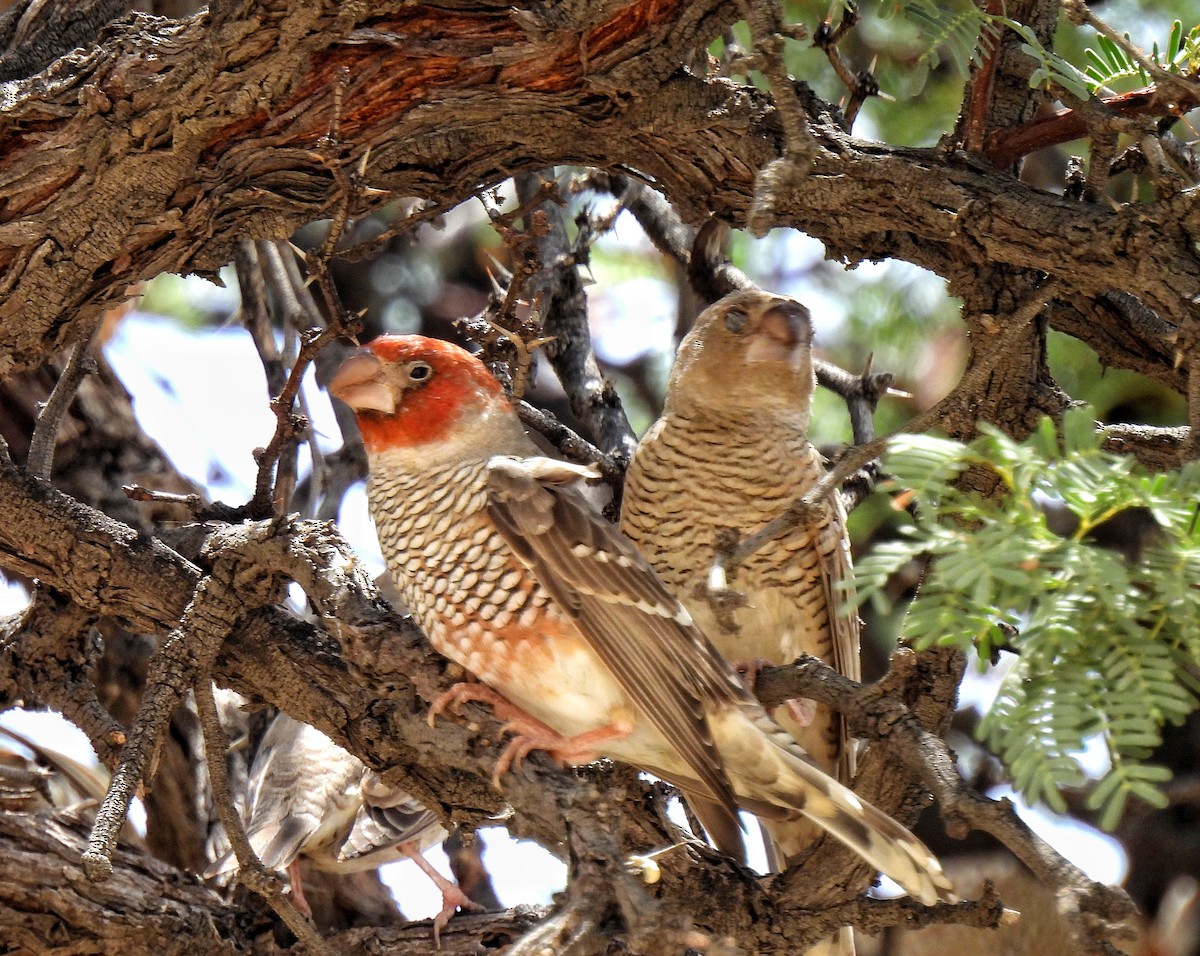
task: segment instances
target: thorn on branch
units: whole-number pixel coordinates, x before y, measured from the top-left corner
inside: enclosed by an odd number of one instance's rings
[[[644,184],[627,176],[611,173],[604,170],[591,169],[571,177],[567,189],[574,194],[590,190],[611,194],[617,201],[614,217],[623,209],[628,211],[639,224],[650,240],[661,253],[682,265],[687,265],[694,238],[695,231],[681,220],[669,202],[658,193]]]
[[[784,61],[785,17],[780,3],[775,0],[768,2],[752,2],[742,0],[741,8],[752,35],[761,70],[771,89],[784,134],[783,156],[767,164],[756,177],[754,199],[747,217],[747,227],[756,237],[764,236],[774,223],[778,197],[795,191],[815,160],[820,147],[810,127],[809,118]]]
[[[853,71],[838,47],[839,43],[858,22],[859,14],[857,4],[848,1],[844,6],[842,18],[835,28],[828,19],[819,25],[813,37],[813,45],[825,53],[835,73],[849,92],[849,99],[843,112],[847,125],[847,129],[851,128],[859,110],[868,97],[881,94],[879,84],[871,70]]]
[[[556,181],[538,178],[533,194],[519,197],[517,205],[507,212],[501,211],[495,194],[480,197],[485,210],[510,255],[513,268],[510,272],[495,260],[495,274],[490,274],[493,293],[486,308],[479,315],[456,322],[469,339],[482,345],[484,362],[516,399],[521,399],[535,370],[533,350],[554,338],[543,334],[543,297],[527,292],[532,278],[544,267],[537,241],[551,230],[548,213],[539,207],[544,201],[564,206]],[[524,221],[525,229],[516,229],[513,224],[519,219]],[[519,315],[525,308],[529,308],[524,316]]]

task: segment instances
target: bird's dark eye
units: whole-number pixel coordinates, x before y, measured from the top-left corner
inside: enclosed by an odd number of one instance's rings
[[[417,382],[428,379],[432,374],[432,367],[428,364],[424,362],[415,362],[410,367],[408,373],[410,380]]]
[[[748,318],[747,314],[743,311],[736,309],[730,309],[725,316],[725,326],[732,332],[737,333],[743,330],[747,322]]]

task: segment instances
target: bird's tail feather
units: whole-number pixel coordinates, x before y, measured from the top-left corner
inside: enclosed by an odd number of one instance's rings
[[[860,798],[852,791],[789,752],[788,768],[794,775],[793,780],[782,779],[779,783],[781,794],[792,806],[801,806],[805,816],[845,844],[923,903],[930,905],[938,901],[956,902],[953,888],[933,853],[916,837],[892,818]]]

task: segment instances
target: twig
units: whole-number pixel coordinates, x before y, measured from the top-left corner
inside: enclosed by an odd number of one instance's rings
[[[1102,195],[1112,174],[1112,165],[1120,140],[1119,130],[1116,123],[1101,123],[1091,125],[1089,162],[1084,195],[1090,201],[1094,201]]]
[[[266,267],[261,256],[271,244],[247,240],[242,240],[235,251],[234,261],[241,301],[238,316],[250,335],[262,364],[269,394],[277,396],[287,381],[287,365],[277,346],[272,325]]]
[[[32,476],[44,479],[49,479],[59,428],[63,419],[84,376],[90,369],[88,355],[94,332],[86,338],[77,342],[49,398],[43,407],[35,425],[29,448],[26,467]]]
[[[477,316],[456,322],[468,337],[478,342],[483,348],[483,360],[516,400],[522,399],[533,370],[533,350],[549,341],[542,333],[542,296],[525,294],[530,281],[543,266],[537,241],[551,229],[551,219],[542,203],[564,204],[556,182],[539,178],[535,190],[518,200],[517,205],[506,213],[501,210],[495,197],[480,195],[480,201],[510,255],[512,271],[508,272],[496,262],[492,275],[493,293],[486,308]],[[517,309],[531,299],[535,300],[526,319],[517,318]],[[498,347],[502,341],[513,354],[509,358]],[[519,219],[523,220],[524,229],[516,229],[513,224]]]
[[[1166,128],[1169,123],[1173,123],[1176,118],[1172,117],[1167,120],[1160,121],[1158,139],[1161,147],[1165,154],[1178,169],[1194,184],[1200,181],[1200,155],[1190,143],[1186,143]]]
[[[282,529],[275,521],[223,529],[213,533],[205,550],[212,561],[212,572],[200,581],[179,623],[152,658],[142,702],[108,790],[97,814],[82,863],[86,875],[94,882],[102,882],[112,874],[112,851],[136,790],[155,761],[159,742],[172,712],[199,676],[207,674],[227,634],[250,607],[277,603],[284,593],[282,578],[270,575],[255,575],[240,579],[238,574],[245,550]]]
[[[681,220],[673,208],[661,195],[642,183],[627,176],[590,168],[584,173],[571,179],[567,188],[574,193],[589,190],[609,193],[632,215],[650,240],[659,251],[674,261],[686,266],[695,240],[695,230]]]
[[[306,432],[311,440],[311,425],[304,417],[294,414],[292,409],[308,366],[327,343],[341,336],[354,337],[361,328],[359,321],[345,312],[328,267],[348,218],[354,194],[369,189],[346,172],[338,154],[343,93],[350,82],[348,70],[342,67],[335,78],[333,112],[328,133],[319,140],[317,155],[333,177],[339,200],[321,248],[305,258],[310,279],[321,289],[330,318],[326,328],[299,329],[300,347],[285,384],[269,405],[276,418],[276,428],[267,446],[254,452],[258,470],[254,495],[246,506],[246,516],[256,519],[283,514],[295,474],[276,467],[298,432]],[[291,272],[276,269],[266,275],[275,277],[275,288],[289,305],[289,314],[311,316],[311,310],[300,308],[298,296],[288,293]],[[287,260],[273,251],[264,258],[276,267]]]
[[[255,520],[283,513],[283,503],[277,499],[272,478],[275,465],[295,434],[309,427],[309,423],[291,410],[308,366],[325,345],[348,332],[340,322],[335,321],[323,329],[309,329],[300,333],[301,347],[284,387],[277,397],[271,399],[270,406],[277,419],[276,429],[268,445],[254,453],[258,468],[255,493],[247,505],[247,515]]]
[[[783,10],[777,0],[761,0],[757,2],[742,1],[739,5],[751,32],[760,70],[770,85],[780,117],[785,139],[785,157],[806,168],[818,149],[818,144],[809,126],[808,117],[793,85],[792,77],[787,71],[783,54],[785,41],[796,32],[787,28]]]
[[[547,336],[545,352],[563,387],[575,416],[584,424],[599,448],[608,456],[628,461],[636,446],[636,439],[615,388],[600,369],[592,347],[587,316],[587,302],[576,264],[583,255],[569,244],[561,214],[548,198],[540,198],[543,191],[536,176],[525,175],[516,177],[517,196],[522,203],[530,206],[531,214],[545,216],[545,226],[533,237],[541,267],[532,277],[531,285],[541,293],[544,332]]]
[[[304,948],[319,956],[333,956],[333,951],[283,891],[278,875],[267,869],[253,850],[232,800],[225,761],[230,744],[220,721],[210,679],[206,675],[195,683],[193,690],[204,742],[206,764],[215,807],[238,863],[238,880],[261,895],[286,924]]]
[[[1143,130],[1140,140],[1141,151],[1145,157],[1157,198],[1166,199],[1183,189],[1185,185],[1184,178],[1169,160],[1164,150],[1158,130],[1151,125],[1151,129]]]
[[[859,15],[857,4],[847,1],[843,7],[842,18],[835,28],[828,19],[818,26],[813,37],[813,45],[825,53],[835,73],[850,93],[850,98],[843,112],[848,129],[852,127],[856,115],[867,98],[880,93],[878,82],[870,70],[853,72],[838,46],[839,41],[857,24]]]
[[[266,258],[271,267],[268,273],[271,288],[279,299],[283,316],[288,328],[300,334],[304,329],[317,326],[322,317],[298,265],[298,260],[289,244],[276,242],[269,245]],[[302,512],[308,516],[315,512],[317,499],[327,483],[325,456],[321,451],[313,425],[307,396],[302,384],[298,397],[302,417],[307,424],[306,437],[311,466],[308,501]]]
[[[984,155],[996,166],[1005,167],[1011,165],[1024,155],[1087,135],[1099,114],[1082,104],[1077,107],[1061,109],[1048,116],[1038,118],[1010,129],[997,129],[988,135]],[[1108,109],[1119,118],[1163,115],[1180,116],[1200,103],[1200,91],[1174,103],[1164,103],[1161,91],[1153,86],[1124,93],[1102,97],[1091,102],[1097,106]]]
[[[1157,85],[1179,99],[1193,101],[1200,95],[1200,89],[1181,75],[1166,70],[1142,51],[1139,47],[1093,14],[1083,0],[1063,0],[1063,8],[1069,20],[1077,26],[1089,25],[1126,53],[1144,73],[1153,78]]]
[[[810,126],[807,114],[785,65],[783,54],[785,39],[784,15],[778,0],[741,0],[740,6],[753,38],[758,65],[771,89],[784,135],[783,156],[769,163],[759,171],[755,183],[755,194],[747,218],[747,227],[755,236],[762,237],[775,223],[775,210],[779,203],[779,197],[795,191],[801,178],[806,175],[820,148]]]
[[[1002,33],[995,29],[989,29],[990,21],[986,21],[981,32],[979,47],[980,65],[972,72],[965,120],[962,137],[963,149],[976,154],[982,152],[993,95],[995,75],[1001,47]],[[1003,13],[1003,3],[999,0],[988,0],[987,12],[993,16]]]
[[[355,185],[347,175],[338,153],[341,145],[340,126],[342,117],[344,94],[350,83],[350,69],[342,65],[336,72],[333,83],[331,116],[327,133],[317,141],[318,156],[334,178],[339,199],[324,240],[317,254],[318,262],[327,263],[332,259],[338,242],[348,222],[351,196]],[[370,154],[363,156],[364,168]]]
[[[579,463],[596,465],[608,483],[624,481],[625,462],[605,453],[559,421],[551,413],[520,400],[517,404],[517,411],[523,423],[532,428],[544,437],[569,460]]]
[[[351,242],[337,251],[341,259],[351,261],[358,261],[375,255],[399,236],[413,236],[419,226],[429,223],[436,229],[441,228],[442,218],[448,211],[459,205],[460,200],[456,198],[450,201],[416,200],[408,209],[392,226],[380,233],[372,233],[366,238]]]
[[[160,503],[183,506],[199,521],[216,520],[226,522],[235,522],[245,518],[245,508],[226,505],[220,502],[207,503],[200,494],[181,494],[145,488],[137,484],[122,485],[122,491],[131,501]]]

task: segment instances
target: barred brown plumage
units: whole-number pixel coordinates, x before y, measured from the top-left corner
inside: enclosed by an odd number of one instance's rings
[[[663,415],[642,437],[628,469],[620,525],[726,658],[751,665],[788,663],[803,653],[818,655],[851,679],[860,679],[859,622],[854,613],[838,613],[839,587],[850,576],[850,551],[841,499],[835,493],[816,526],[803,526],[769,541],[735,569],[732,587],[747,599],[732,612],[737,631],[724,628],[704,594],[719,532],[729,527],[741,535],[752,534],[806,494],[826,472],[820,455],[807,437],[815,381],[811,357],[812,328],[807,310],[790,299],[755,290],[734,293],[704,311],[682,343],[670,380]],[[848,785],[854,774],[854,746],[839,715],[824,705],[796,701],[774,708],[772,715],[822,769]],[[821,835],[811,820],[764,820],[779,857],[792,858]],[[853,953],[853,944],[845,935],[829,952]]]
[[[501,389],[481,363],[459,347],[420,336],[384,336],[348,360],[330,383],[330,392],[355,408],[369,459],[368,496],[389,571],[435,648],[477,675],[494,693],[525,714],[509,724],[518,730],[500,765],[536,746],[563,760],[582,763],[600,754],[632,764],[675,783],[693,798],[709,835],[726,852],[741,852],[738,805],[775,819],[809,816],[925,902],[953,896],[936,858],[903,828],[816,768],[768,716],[631,544],[590,506],[576,485],[592,476],[592,470],[540,457]]]

